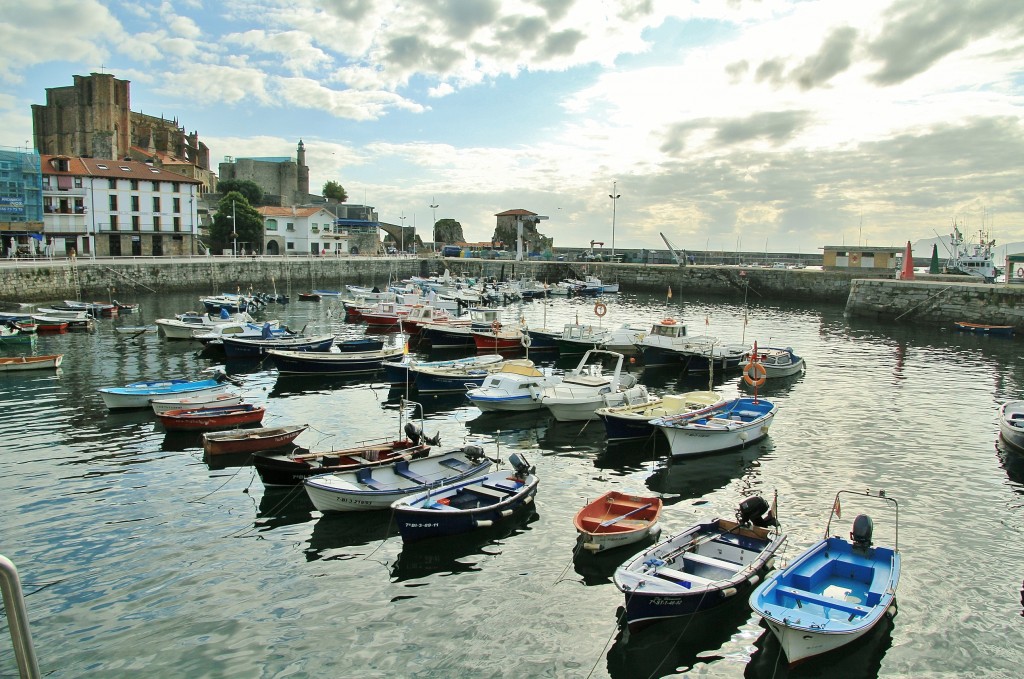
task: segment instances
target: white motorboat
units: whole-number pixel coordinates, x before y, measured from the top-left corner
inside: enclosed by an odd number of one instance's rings
[[[217,325],[229,323],[236,323],[255,322],[255,319],[246,312],[231,314],[225,310],[218,314],[213,314],[190,312],[179,314],[172,318],[161,318],[154,321],[160,332],[168,339],[180,339],[189,340],[193,339],[193,332],[197,330],[208,330]]]
[[[596,412],[599,408],[649,402],[650,397],[645,386],[638,384],[636,377],[622,371],[624,357],[621,353],[592,349],[587,351],[576,368],[565,375],[559,384],[543,389],[541,397],[542,403],[558,421],[581,421],[598,419]],[[590,362],[603,357],[614,358],[617,364],[609,377],[600,364]]]
[[[792,348],[764,347],[757,347],[756,360],[764,366],[766,379],[792,376],[803,371],[805,366],[803,358],[795,354]],[[744,355],[743,360],[748,362],[754,358],[754,351],[749,351]]]
[[[543,408],[541,401],[541,390],[561,382],[561,376],[553,374],[550,370],[543,371],[535,367],[511,362],[505,364],[499,372],[487,376],[480,387],[468,390],[467,396],[472,403],[483,411],[529,411]]]
[[[1000,433],[1004,441],[1020,451],[1024,451],[1024,399],[1005,402],[999,409],[1000,421]]]

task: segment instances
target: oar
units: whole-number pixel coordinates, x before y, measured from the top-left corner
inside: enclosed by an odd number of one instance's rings
[[[598,529],[609,526],[636,513],[648,508],[652,506],[653,503],[648,503],[627,513],[605,521],[598,525]]]

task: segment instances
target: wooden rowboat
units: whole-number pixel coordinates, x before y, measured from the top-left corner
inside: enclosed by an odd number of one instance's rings
[[[225,431],[205,433],[203,437],[203,444],[204,452],[208,455],[215,455],[258,452],[280,448],[290,444],[302,433],[307,429],[308,424],[273,427],[264,427],[249,429],[236,429]]]
[[[588,551],[597,552],[635,543],[660,533],[659,519],[663,504],[660,497],[632,495],[613,490],[607,492],[585,506],[576,514],[574,522],[582,548]]]
[[[56,354],[54,355],[24,356],[14,357],[0,357],[0,372],[27,370],[36,369],[55,369],[60,367],[63,358],[63,354]]]
[[[959,321],[955,321],[954,326],[957,330],[979,334],[1006,336],[1013,336],[1014,332],[1014,326],[1009,325],[984,324]]]
[[[246,424],[255,424],[261,422],[265,412],[265,408],[252,404],[243,403],[238,405],[205,407],[193,409],[173,410],[157,415],[157,418],[167,431],[205,431],[236,428]]]

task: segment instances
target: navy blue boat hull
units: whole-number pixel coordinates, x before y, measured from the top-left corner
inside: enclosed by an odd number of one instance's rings
[[[604,423],[608,441],[618,441],[634,439],[646,439],[656,432],[656,428],[650,425],[648,420],[639,420],[632,418],[619,417],[611,414],[600,414],[599,416]]]
[[[302,344],[277,344],[270,340],[265,343],[255,344],[248,344],[234,343],[229,338],[225,338],[223,345],[226,356],[230,358],[238,358],[247,357],[256,358],[264,355],[268,349],[277,349],[295,351],[310,351],[323,352],[328,351],[333,344],[333,338]]]

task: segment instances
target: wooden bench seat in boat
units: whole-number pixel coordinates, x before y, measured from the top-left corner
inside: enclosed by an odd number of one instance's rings
[[[506,498],[507,494],[486,488],[484,485],[478,484],[474,484],[465,487],[464,490],[468,491],[482,497],[489,497],[498,500],[502,500]]]
[[[867,607],[846,601],[808,591],[786,586],[776,586],[776,592],[781,595],[788,595],[798,600],[817,605],[842,611],[853,614],[865,615],[870,611]]]
[[[678,583],[688,583],[698,585],[712,585],[715,581],[688,573],[680,571],[664,566],[658,566],[654,572],[650,574]]]
[[[394,472],[398,475],[422,485],[429,485],[431,480],[417,474],[409,469],[408,461],[398,461],[394,466]]]
[[[681,556],[685,559],[735,573],[742,569],[744,565],[722,560],[692,552],[686,552]]]

